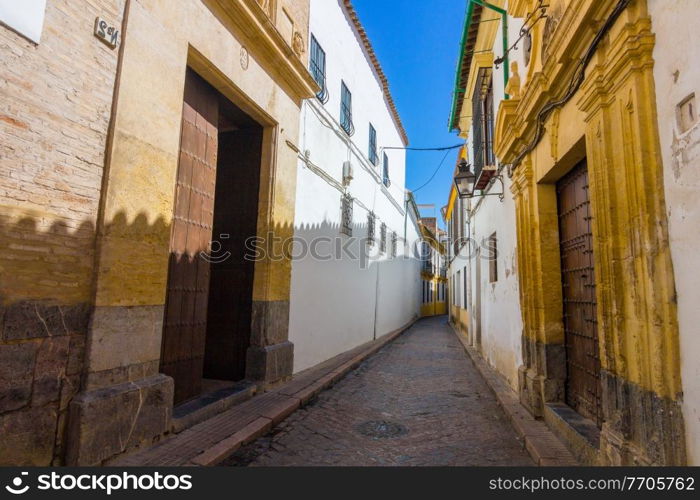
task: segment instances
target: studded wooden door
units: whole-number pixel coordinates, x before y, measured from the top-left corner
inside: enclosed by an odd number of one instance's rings
[[[218,96],[215,90],[193,71],[187,70],[181,132],[181,140],[170,254],[161,359],[161,371],[175,379],[175,404],[182,402],[201,394],[210,275],[210,262],[200,254],[208,250],[212,234],[218,143]]]
[[[601,390],[599,344],[597,330],[595,273],[593,256],[591,224],[592,215],[590,203],[587,165],[584,160],[558,182],[557,186],[563,297],[563,319],[565,334],[567,373],[566,392],[566,403],[580,414],[594,421],[599,427],[602,423],[601,410]]]

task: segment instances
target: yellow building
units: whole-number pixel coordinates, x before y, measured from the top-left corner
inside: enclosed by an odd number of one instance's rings
[[[280,243],[293,235],[301,103],[321,89],[308,70],[309,0],[193,0],[149,2],[128,1],[64,2],[49,0],[44,18],[31,20],[37,27],[46,26],[33,43],[2,26],[0,64],[11,83],[3,89],[3,99],[13,111],[0,128],[3,148],[0,194],[0,376],[16,381],[0,390],[0,429],[0,465],[99,465],[121,453],[153,441],[174,429],[174,406],[212,390],[222,381],[253,381],[248,390],[264,389],[292,376],[294,347],[288,339],[291,260]],[[259,236],[263,254],[254,261],[244,258],[247,238]]]
[[[471,108],[475,92],[493,92],[493,150],[499,174],[506,176],[515,205],[517,233],[517,269],[523,329],[518,388],[521,401],[535,416],[543,418],[584,462],[602,464],[682,464],[686,462],[674,278],[669,246],[656,110],[653,51],[655,38],[646,0],[554,0],[547,2],[536,0],[469,1],[452,124],[462,132],[470,129],[474,115]],[[505,51],[517,42],[519,51]]]
[[[421,298],[421,317],[427,317],[447,314],[447,288],[446,265],[446,252],[443,244],[436,233],[440,234],[440,230],[436,227],[433,218],[431,224],[426,224],[424,218],[420,224],[422,236]]]

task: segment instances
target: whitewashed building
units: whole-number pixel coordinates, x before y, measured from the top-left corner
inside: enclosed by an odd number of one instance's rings
[[[669,230],[670,247],[673,260],[677,299],[684,414],[688,464],[700,465],[700,364],[697,359],[700,352],[700,337],[697,330],[700,323],[700,288],[697,283],[698,251],[700,236],[697,228],[700,217],[698,194],[700,187],[700,124],[697,105],[700,101],[700,69],[692,50],[679,50],[693,40],[697,40],[697,28],[700,24],[700,10],[695,0],[679,0],[672,2],[661,0],[649,0],[649,9],[656,37],[654,49],[656,96]]]
[[[405,147],[408,141],[388,88],[388,84],[358,17],[349,1],[312,0],[310,12],[310,70],[322,89],[317,98],[305,102],[302,109],[295,214],[295,238],[291,286],[290,339],[295,345],[294,372],[302,370],[362,344],[407,326],[417,317],[420,307],[420,261],[414,253],[415,242],[420,238],[417,209],[405,188]]]
[[[465,93],[455,96],[450,127],[467,141],[458,161],[467,161],[479,187],[473,198],[460,200],[453,185],[446,213],[451,242],[451,260],[448,272],[452,294],[450,309],[451,322],[464,334],[468,335],[470,342],[495,369],[506,378],[513,389],[518,388],[518,369],[522,364],[522,317],[520,307],[517,265],[516,211],[510,190],[511,180],[495,155],[493,144],[495,117],[500,102],[506,98],[506,65],[494,63],[504,54],[502,34],[504,20],[497,12],[486,9],[483,15],[494,21],[481,25],[474,23],[470,28],[474,37],[474,55],[466,51],[458,69]],[[514,73],[527,68],[524,58],[524,50],[511,52],[507,70],[511,79]],[[509,40],[517,39],[521,23],[511,22],[507,27]]]

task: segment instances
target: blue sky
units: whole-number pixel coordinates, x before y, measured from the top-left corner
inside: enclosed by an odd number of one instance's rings
[[[461,139],[447,131],[457,61],[467,0],[354,0],[353,3],[368,34],[390,84],[390,89],[413,147],[438,147],[458,144]],[[415,194],[418,204],[434,204],[439,218],[439,208],[446,204],[457,152],[451,151],[434,180]],[[444,156],[444,152],[409,152],[407,158],[407,188],[414,190],[426,182],[433,173]],[[424,210],[423,215],[433,215]]]

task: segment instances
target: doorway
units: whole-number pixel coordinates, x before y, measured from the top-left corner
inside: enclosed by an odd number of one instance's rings
[[[263,128],[196,73],[188,68],[186,76],[182,120],[181,139],[169,264],[160,370],[174,379],[176,405],[245,378],[245,357],[250,342],[254,262],[244,259],[246,238],[256,236]]]
[[[590,200],[587,164],[585,160],[577,165],[558,182],[557,189],[563,304],[563,319],[565,338],[567,377],[566,382],[566,403],[584,417],[591,419],[601,428],[602,422],[600,360],[597,327],[597,306],[591,223],[592,218]]]

